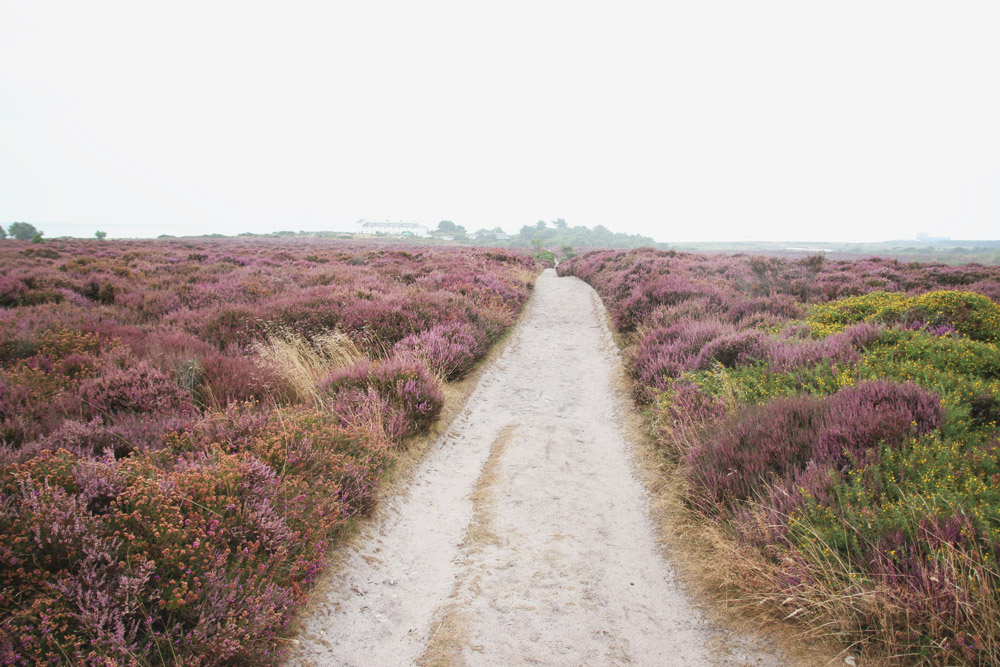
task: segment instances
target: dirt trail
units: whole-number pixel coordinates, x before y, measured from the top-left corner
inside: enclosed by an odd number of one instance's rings
[[[590,287],[575,278],[559,278],[549,269],[539,278],[531,303],[501,357],[487,369],[464,411],[421,463],[408,490],[388,502],[313,606],[289,665],[606,665],[781,664],[771,651],[717,629],[704,619],[678,585],[656,542],[645,489],[636,476],[623,418],[630,405],[612,383],[620,364],[599,299]]]

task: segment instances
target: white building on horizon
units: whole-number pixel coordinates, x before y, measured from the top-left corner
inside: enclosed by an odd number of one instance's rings
[[[427,226],[412,222],[367,221],[363,219],[358,221],[359,231],[362,234],[374,235],[379,233],[400,236],[404,236],[425,237],[429,235],[429,230]]]

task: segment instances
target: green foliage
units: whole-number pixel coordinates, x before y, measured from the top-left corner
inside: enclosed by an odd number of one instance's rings
[[[10,225],[8,230],[11,237],[17,240],[31,240],[39,231],[31,224],[24,222],[15,222]]]
[[[106,232],[99,230],[95,231],[95,236],[97,240],[102,241],[106,238],[107,234]]]
[[[7,235],[7,233],[4,228],[0,225],[0,240],[5,239],[6,239]]]
[[[456,239],[465,239],[467,235],[467,231],[465,227],[448,220],[443,220],[438,223],[437,229],[432,232],[432,235],[441,236],[450,236]]]
[[[528,247],[537,241],[544,247],[556,247],[560,246],[622,248],[657,247],[666,248],[666,244],[658,244],[653,238],[645,236],[612,232],[602,225],[598,225],[591,229],[584,226],[570,227],[566,221],[560,218],[549,224],[540,219],[535,225],[523,225],[518,234],[512,237],[510,245],[517,247]]]
[[[552,251],[546,250],[539,250],[531,254],[533,258],[545,264],[554,264],[555,260],[555,255]]]
[[[755,364],[732,369],[724,367],[720,364],[710,370],[683,373],[677,378],[677,382],[693,382],[710,396],[751,405],[761,405],[779,397],[807,394],[817,396],[828,395],[854,383],[854,375],[849,367],[824,362],[787,371],[775,371],[766,361]]]
[[[438,223],[437,229],[431,232],[431,236],[450,236],[458,240],[465,240],[467,233],[465,227],[456,224],[450,220],[443,220]]]
[[[44,243],[43,232],[36,232],[32,238],[31,243],[35,244],[39,244]]]
[[[889,329],[881,334],[876,344],[864,354],[854,373],[858,379],[889,378],[917,383],[940,394],[946,404],[957,406],[968,402],[979,396],[986,395],[1000,397],[1000,348],[995,344],[977,341],[955,335],[938,336],[922,331],[904,331]]]

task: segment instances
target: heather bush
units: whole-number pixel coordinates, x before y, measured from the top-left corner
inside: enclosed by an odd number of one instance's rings
[[[436,323],[446,321],[466,309],[468,305],[464,299],[447,293],[416,290],[401,290],[351,301],[341,312],[339,326],[367,342],[370,349],[390,349],[396,343],[410,335],[428,329]]]
[[[189,411],[191,407],[188,394],[171,378],[157,369],[149,361],[135,359],[130,353],[121,352],[105,356],[103,360],[103,367],[98,375],[81,383],[78,390],[81,413],[86,417],[103,416],[109,417],[120,412],[130,412],[152,414]]]
[[[420,363],[398,359],[380,363],[362,361],[349,368],[333,372],[320,386],[321,392],[329,396],[329,407],[347,424],[364,426],[372,421],[381,425],[389,437],[396,440],[425,431],[439,414],[445,400],[436,380]],[[378,413],[373,414],[370,408],[378,408]]]
[[[784,479],[803,468],[812,457],[814,434],[819,429],[823,416],[822,403],[815,399],[804,397],[778,399],[766,405],[736,415],[729,423],[722,425],[711,438],[697,444],[686,456],[692,497],[697,506],[706,512],[716,513],[721,508],[730,508],[754,497],[768,482]]]
[[[679,276],[667,275],[641,284],[618,305],[612,309],[612,316],[616,327],[623,331],[632,331],[647,318],[655,309],[665,306],[675,306],[687,300],[704,295],[704,288],[700,289],[690,281]]]
[[[703,348],[713,340],[734,334],[736,329],[731,325],[717,320],[706,319],[702,320],[683,320],[667,327],[659,327],[644,333],[633,352],[630,365],[638,383],[636,396],[642,400],[649,400],[652,395],[649,390],[666,389],[672,379],[684,371],[695,368]]]
[[[0,664],[255,664],[280,659],[281,636],[325,565],[347,522],[372,510],[380,480],[406,436],[426,430],[442,408],[441,388],[420,363],[439,363],[442,374],[457,378],[511,324],[526,300],[538,268],[528,257],[500,250],[415,248],[402,252],[371,245],[300,241],[117,241],[100,244],[54,240],[42,247],[0,248]],[[317,391],[333,370],[357,363],[365,354],[380,360],[327,393]]]
[[[805,309],[802,304],[790,295],[785,294],[771,297],[743,298],[735,300],[725,309],[726,317],[737,324],[744,323],[762,315],[770,315],[776,317],[778,321],[801,318],[805,313]]]
[[[408,336],[394,345],[394,353],[400,356],[414,358],[422,362],[425,366],[444,379],[449,381],[457,379],[469,371],[475,362],[481,358],[486,348],[486,337],[485,333],[466,323],[448,323],[436,325],[421,333]]]
[[[202,339],[217,346],[221,349],[232,347],[242,350],[263,336],[263,326],[255,311],[249,307],[233,306],[224,308],[212,314],[200,328],[198,332]]]
[[[378,478],[392,458],[384,441],[371,432],[344,430],[331,416],[317,412],[272,413],[264,417],[250,405],[211,415],[167,437],[164,449],[134,454],[120,460],[45,450],[23,463],[4,466],[0,481],[5,499],[0,516],[4,537],[0,544],[1,610],[0,643],[16,661],[37,662],[60,656],[75,663],[93,659],[121,660],[126,653],[156,662],[164,649],[179,662],[215,663],[238,661],[271,649],[269,638],[281,629],[324,564],[329,543],[348,517],[371,510]]]
[[[727,368],[735,368],[757,362],[767,357],[771,346],[769,337],[764,333],[756,331],[742,331],[713,339],[702,347],[693,365],[696,369],[707,369],[719,364]]]
[[[994,664],[1000,662],[1000,457],[1000,349],[997,344],[1000,328],[1000,271],[995,267],[952,267],[879,259],[855,260],[724,257],[641,251],[592,251],[560,263],[558,273],[588,280],[605,301],[624,340],[638,399],[648,403],[655,438],[686,478],[685,501],[718,536],[731,583],[763,608],[835,634],[863,654],[922,664]],[[688,284],[687,293],[669,287]]]
[[[854,365],[860,358],[857,348],[868,341],[864,334],[857,330],[857,324],[853,331],[835,334],[819,340],[785,341],[770,345],[767,355],[769,366],[776,371],[791,371],[825,362],[845,366]]]

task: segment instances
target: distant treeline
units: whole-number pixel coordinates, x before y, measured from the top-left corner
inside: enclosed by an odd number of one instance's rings
[[[631,249],[642,247],[649,247],[667,250],[668,244],[656,242],[653,238],[643,235],[614,232],[600,224],[592,228],[582,226],[569,226],[562,218],[549,222],[539,220],[535,225],[524,225],[517,234],[507,236],[499,226],[491,230],[483,229],[468,235],[464,227],[444,220],[436,229],[430,229],[430,237],[410,237],[411,241],[422,242],[430,240],[449,241],[486,246],[519,247],[532,247],[552,249],[579,248]],[[278,231],[264,234],[240,233],[240,237],[282,238],[301,237],[326,238],[353,238],[352,233],[325,231]],[[205,234],[200,238],[225,238],[220,234]],[[174,238],[167,234],[159,238]]]
[[[591,228],[583,226],[570,226],[561,218],[550,223],[540,220],[534,225],[523,225],[517,234],[511,237],[509,245],[514,247],[538,246],[548,248],[579,247],[626,249],[645,247],[668,249],[668,244],[658,243],[651,237],[612,231],[602,225]]]

